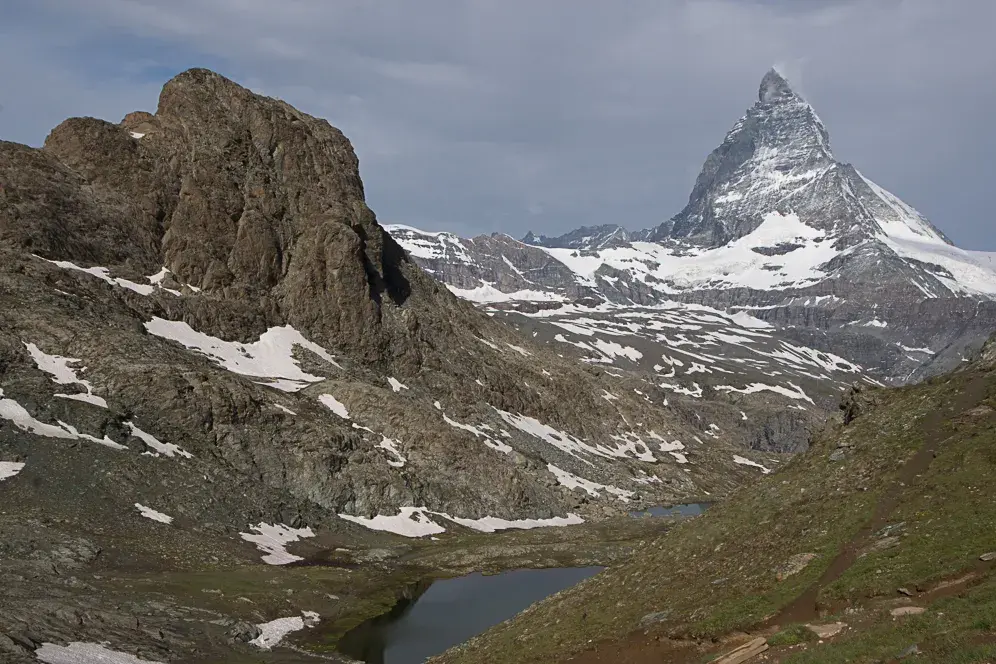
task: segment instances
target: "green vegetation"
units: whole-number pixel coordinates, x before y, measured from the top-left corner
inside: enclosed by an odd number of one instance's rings
[[[818,639],[811,629],[804,625],[794,625],[775,634],[767,639],[767,644],[772,647],[797,645]]]
[[[741,491],[700,518],[680,524],[659,539],[648,542],[633,559],[583,583],[574,590],[549,599],[464,646],[433,660],[447,664],[557,661],[592,647],[589,643],[647,639],[698,639],[705,654],[712,640],[740,631],[767,635],[796,662],[876,661],[894,657],[916,642],[923,654],[917,661],[988,661],[996,638],[986,626],[996,623],[987,589],[993,566],[979,564],[979,554],[996,549],[996,504],[991,483],[996,474],[996,374],[969,370],[913,387],[865,392],[866,401],[878,402],[846,427],[833,427],[814,441],[811,451],[789,462],[781,471]],[[776,624],[822,621],[830,614],[850,627],[821,645],[800,641],[790,648],[792,638],[801,638],[799,628],[777,629]],[[893,619],[887,610],[903,600],[930,607],[926,614]],[[670,620],[638,631],[642,615],[668,609]],[[937,587],[974,573],[965,597],[947,597],[946,593],[966,590],[961,586]],[[899,593],[899,587],[916,596],[911,600]],[[804,566],[791,564],[798,559],[810,559]]]

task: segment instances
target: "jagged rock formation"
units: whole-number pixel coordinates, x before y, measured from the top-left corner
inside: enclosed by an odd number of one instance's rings
[[[50,438],[72,441],[114,461],[109,472],[80,488],[67,476],[55,501],[91,500],[127,485],[126,506],[141,501],[153,484],[172,488],[159,496],[159,510],[201,522],[206,516],[234,532],[260,520],[353,529],[334,515],[392,515],[405,506],[470,518],[560,517],[570,510],[593,518],[640,501],[653,503],[728,489],[754,474],[732,460],[755,434],[735,431],[700,446],[693,438],[709,425],[653,405],[606,374],[535,345],[455,296],[412,262],[366,207],[355,154],[342,132],[277,100],[261,97],[212,72],[191,69],[165,84],[156,114],[132,113],[117,125],[91,118],[69,119],[51,132],[42,150],[0,143],[0,280],[5,319],[0,338],[4,407],[0,421],[0,454],[29,460],[17,484],[26,484],[49,463],[83,475]],[[678,464],[670,450],[699,446],[688,464]],[[194,494],[178,490],[198,476],[211,479]],[[664,404],[667,395],[652,385],[645,391]],[[153,461],[139,453],[145,449],[172,458]]]
[[[568,302],[593,301],[642,306],[677,300],[733,311],[744,311],[773,324],[797,342],[840,355],[893,382],[903,382],[948,369],[981,344],[996,325],[996,255],[958,249],[922,215],[833,155],[828,131],[814,111],[774,69],[763,77],[756,102],[707,158],[683,211],[656,227],[627,234],[616,227],[582,228],[555,239],[529,234],[522,240],[536,252],[516,248],[500,259],[491,251],[491,269],[479,270],[473,242],[514,247],[510,237],[468,240],[458,270],[443,259],[432,266],[436,277],[489,301]],[[549,256],[568,268],[574,279],[547,263]],[[411,236],[398,235],[402,244],[410,250]],[[458,247],[462,241],[450,235],[448,245]],[[543,272],[529,272],[530,266],[544,264]],[[424,252],[432,241],[422,237]],[[545,274],[558,275],[547,283]]]

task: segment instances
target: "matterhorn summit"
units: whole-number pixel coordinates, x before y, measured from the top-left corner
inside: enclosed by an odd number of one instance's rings
[[[427,244],[442,242],[442,236],[417,236],[410,228],[395,234],[404,247],[432,258],[422,263],[438,277],[481,302],[577,302],[601,301],[620,306],[686,301],[754,315],[781,327],[792,338],[854,360],[894,381],[905,381],[929,371],[946,369],[983,340],[996,319],[996,265],[993,254],[958,249],[922,214],[833,153],[829,131],[813,108],[774,67],[762,77],[756,100],[704,162],[684,209],[663,223],[642,231],[626,231],[615,219],[600,227],[583,227],[555,238],[532,232],[518,243],[505,236],[462,241],[463,252],[452,252],[455,236],[446,236],[446,247],[427,252]],[[460,256],[453,264],[444,255]]]

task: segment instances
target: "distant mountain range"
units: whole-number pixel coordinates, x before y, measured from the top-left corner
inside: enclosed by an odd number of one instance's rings
[[[996,328],[996,253],[967,251],[957,247],[917,211],[833,155],[827,129],[811,106],[773,69],[762,78],[756,103],[737,121],[720,146],[708,156],[683,211],[658,226],[631,233],[618,225],[583,227],[557,237],[528,233],[521,241],[499,234],[466,239],[447,233],[431,233],[403,226],[386,227],[416,261],[464,298],[497,307],[534,311],[568,304],[646,306],[675,301],[702,304],[730,312],[746,312],[777,327],[786,338],[850,359],[889,382],[904,382],[955,366]]]

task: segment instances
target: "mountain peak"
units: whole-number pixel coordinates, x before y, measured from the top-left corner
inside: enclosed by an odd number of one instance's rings
[[[779,100],[796,98],[797,96],[786,79],[776,68],[772,67],[763,77],[759,87],[758,98],[760,102],[770,102]]]

